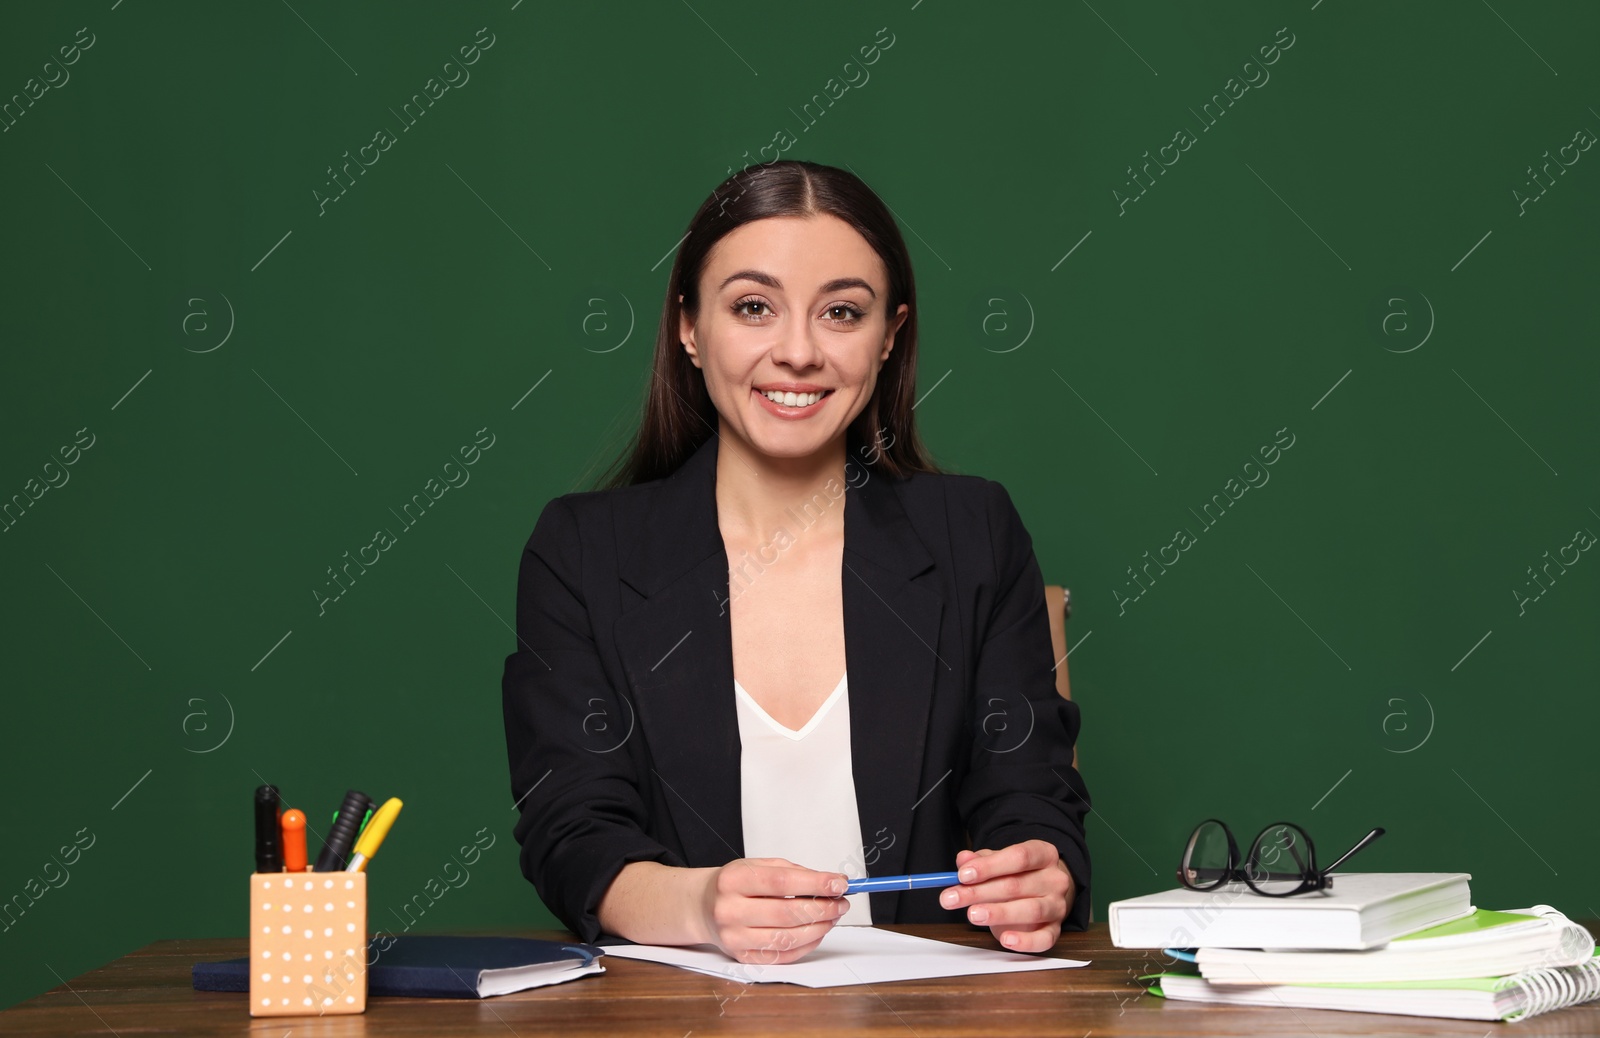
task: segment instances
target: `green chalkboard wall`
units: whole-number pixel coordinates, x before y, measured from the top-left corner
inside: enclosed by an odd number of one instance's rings
[[[4,674],[0,1004],[11,1004],[157,938],[244,934],[252,787],[271,779],[292,802],[329,814],[347,786],[406,799],[406,812],[372,877],[372,926],[386,925],[472,842],[483,854],[414,925],[428,931],[552,922],[518,869],[498,690],[521,550],[546,500],[590,485],[635,423],[671,252],[695,206],[730,169],[783,154],[854,168],[901,219],[921,278],[923,433],[943,466],[1005,483],[1032,532],[1046,579],[1073,589],[1071,679],[1081,708],[1096,905],[1166,885],[1187,827],[1214,814],[1244,830],[1287,817],[1331,847],[1384,824],[1363,868],[1471,871],[1477,903],[1597,914],[1589,770],[1600,713],[1600,590],[1596,317],[1600,10],[1585,3],[951,3],[392,3],[227,5],[99,0],[7,7],[0,30],[0,475]],[[329,574],[382,528],[397,538],[340,598],[326,602]],[[466,446],[476,462],[414,521],[396,516]]]

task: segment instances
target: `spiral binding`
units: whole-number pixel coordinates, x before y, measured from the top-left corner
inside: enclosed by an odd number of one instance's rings
[[[1581,965],[1594,955],[1596,944],[1594,936],[1583,926],[1573,921],[1563,913],[1549,905],[1539,904],[1529,909],[1519,909],[1515,912],[1537,915],[1544,918],[1560,928],[1559,965]]]
[[[1557,1009],[1579,1004],[1600,997],[1600,958],[1596,958],[1577,966],[1537,968],[1523,972],[1507,979],[1506,988],[1515,990],[1526,1000],[1525,1004],[1503,1018],[1509,1023]]]

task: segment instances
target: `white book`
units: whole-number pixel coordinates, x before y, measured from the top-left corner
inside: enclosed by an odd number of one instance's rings
[[[1370,950],[1319,951],[1201,948],[1194,957],[1202,977],[1213,984],[1297,984],[1428,981],[1505,975],[1538,968],[1580,965],[1593,957],[1596,942],[1588,930],[1548,905],[1502,912],[1479,910],[1463,919],[1428,928]]]
[[[1396,937],[1472,914],[1468,873],[1352,873],[1336,872],[1330,889],[1285,897],[1260,896],[1242,882],[1228,883],[1206,892],[1181,888],[1114,902],[1108,907],[1112,944],[1127,948],[1202,948],[1365,949],[1380,946]]]

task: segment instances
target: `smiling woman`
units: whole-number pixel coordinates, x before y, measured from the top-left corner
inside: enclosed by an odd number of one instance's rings
[[[549,907],[585,942],[606,931],[645,944],[713,944],[740,962],[789,962],[811,953],[836,923],[967,921],[986,925],[1006,948],[1039,952],[1088,920],[1089,859],[1083,831],[1089,796],[1072,764],[1079,708],[1057,694],[1042,577],[1025,527],[1000,483],[938,470],[922,448],[913,419],[918,324],[915,285],[905,244],[886,204],[851,172],[788,159],[735,174],[704,201],[688,226],[667,285],[638,436],[597,490],[565,494],[546,504],[520,561],[515,652],[507,657],[501,691],[522,869]],[[1021,695],[1035,721],[1026,738],[1001,745],[982,720],[995,697]],[[845,894],[848,878],[956,871],[960,880],[946,888]],[[590,726],[596,716],[630,719],[623,739]],[[759,581],[748,577],[749,558],[760,558]],[[804,536],[787,535],[802,514]]]
[[[669,476],[681,466],[727,413],[753,411],[760,403],[743,399],[764,390],[795,392],[840,388],[780,370],[777,356],[762,372],[765,383],[745,382],[737,402],[724,395],[732,389],[721,377],[723,364],[749,363],[748,353],[778,335],[789,339],[780,349],[830,344],[833,359],[849,361],[853,399],[864,407],[828,407],[833,434],[847,428],[852,451],[889,442],[875,463],[888,475],[899,478],[915,471],[935,472],[912,422],[917,341],[916,291],[908,253],[892,215],[870,188],[851,173],[811,163],[783,160],[736,171],[702,203],[676,256],[655,347],[653,381],[634,444],[602,480],[603,487],[618,488]],[[728,351],[714,358],[714,368],[706,375],[693,329],[698,322],[702,335],[743,346],[744,357]],[[858,353],[868,337],[882,344],[876,361],[836,349],[846,342]],[[785,412],[786,397],[767,413],[791,419],[809,411]],[[819,426],[807,426],[803,435],[820,443],[826,439]],[[874,381],[859,395],[866,367]],[[790,305],[805,308],[804,321],[789,312]]]

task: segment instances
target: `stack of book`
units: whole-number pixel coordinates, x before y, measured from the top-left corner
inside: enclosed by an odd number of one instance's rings
[[[1238,883],[1203,892],[1179,889],[1112,903],[1109,912],[1112,941],[1119,947],[1161,949],[1174,964],[1171,971],[1148,975],[1151,993],[1171,999],[1295,1008],[1326,1009],[1482,1020],[1516,1020],[1600,997],[1600,956],[1590,932],[1546,904],[1510,911],[1485,911],[1472,907],[1467,873],[1340,873],[1330,890],[1282,899],[1262,897]]]

